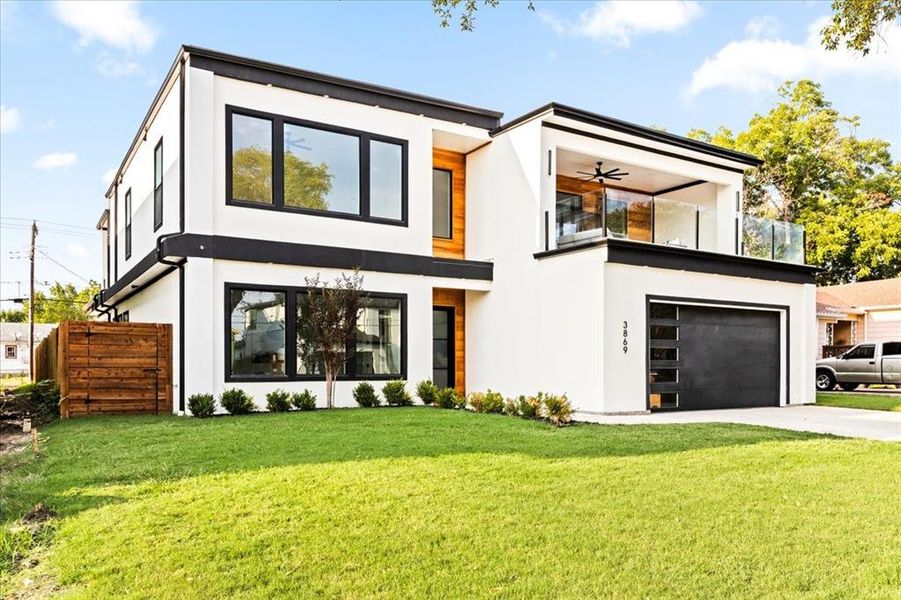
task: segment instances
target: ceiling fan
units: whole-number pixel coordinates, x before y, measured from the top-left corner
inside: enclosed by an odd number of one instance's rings
[[[578,173],[589,176],[583,179],[586,180],[597,179],[601,184],[606,179],[621,181],[623,177],[629,175],[629,173],[623,171],[617,167],[615,167],[605,172],[602,168],[603,161],[598,161],[596,164],[594,173],[590,173],[581,171],[576,171]]]

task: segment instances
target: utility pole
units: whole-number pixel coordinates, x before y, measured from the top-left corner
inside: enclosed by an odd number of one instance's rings
[[[38,229],[35,221],[33,221],[31,231],[31,236],[29,256],[30,262],[30,288],[29,311],[29,362],[30,378],[33,383],[35,373],[34,364],[34,313],[35,291],[35,243],[38,232]]]

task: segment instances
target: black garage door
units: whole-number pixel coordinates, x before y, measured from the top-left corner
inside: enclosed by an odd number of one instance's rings
[[[780,313],[770,311],[673,304],[652,302],[649,306],[648,335],[649,369],[649,407],[653,410],[680,410],[773,406],[779,405],[780,355]]]

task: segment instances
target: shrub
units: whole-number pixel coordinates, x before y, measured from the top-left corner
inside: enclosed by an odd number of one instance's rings
[[[317,397],[307,389],[304,389],[303,392],[298,393],[296,392],[291,394],[291,404],[297,409],[304,411],[314,410],[316,406]]]
[[[234,388],[223,391],[220,397],[219,402],[223,409],[233,415],[240,415],[247,414],[253,411],[254,405],[252,397],[247,394],[242,390]]]
[[[59,418],[60,412],[59,406],[60,402],[60,394],[58,384],[53,380],[49,379],[23,385],[13,390],[11,397],[8,401],[1,403],[5,413],[20,413],[24,417],[29,417],[34,425],[42,425]]]
[[[540,419],[542,411],[542,395],[540,392],[537,396],[528,396],[520,395],[516,401],[519,416],[528,419]]]
[[[435,398],[438,391],[437,386],[432,381],[427,379],[419,382],[416,387],[416,393],[424,405],[431,405],[435,402]]]
[[[519,416],[519,409],[518,405],[517,400],[510,398],[504,400],[504,404],[503,409],[504,414],[510,416]]]
[[[213,394],[193,394],[188,399],[188,408],[192,416],[199,418],[206,418],[212,416],[215,411],[215,400]]]
[[[405,381],[401,380],[393,380],[386,383],[382,389],[382,393],[388,405],[393,406],[412,406],[413,402],[412,398],[405,388]]]
[[[380,405],[380,400],[373,386],[367,382],[362,382],[357,385],[353,391],[353,397],[360,407],[376,407]]]
[[[484,393],[477,392],[470,395],[470,404],[475,412],[486,413],[502,413],[504,408],[504,398],[500,393],[489,390]]]
[[[281,389],[277,389],[266,394],[267,410],[271,412],[286,412],[290,410],[291,406],[289,393]]]
[[[465,407],[465,399],[456,392],[454,388],[447,387],[436,391],[435,404],[438,408],[451,409],[460,407],[461,400]]]
[[[573,411],[573,408],[565,395],[539,394],[539,397],[543,397],[544,413],[546,417],[550,422],[559,427],[570,423]]]

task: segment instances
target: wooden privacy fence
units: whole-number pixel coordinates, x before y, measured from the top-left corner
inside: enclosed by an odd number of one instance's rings
[[[172,328],[170,324],[63,321],[35,350],[35,379],[55,379],[60,385],[62,418],[94,414],[129,413],[169,413],[172,408]]]

